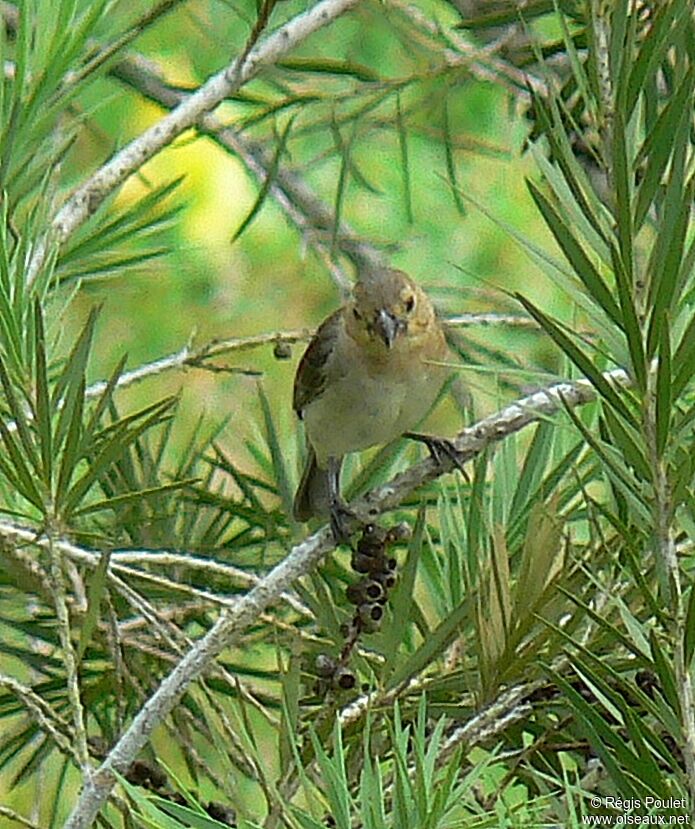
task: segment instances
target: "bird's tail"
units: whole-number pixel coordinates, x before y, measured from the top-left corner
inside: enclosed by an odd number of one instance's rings
[[[323,469],[318,466],[314,450],[309,446],[307,459],[300,483],[296,491],[293,507],[293,517],[300,522],[304,522],[313,517],[326,516],[330,510],[330,503],[328,470]]]

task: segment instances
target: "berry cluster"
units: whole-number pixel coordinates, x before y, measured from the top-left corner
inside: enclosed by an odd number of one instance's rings
[[[387,530],[375,524],[367,524],[351,558],[351,566],[354,571],[364,575],[359,581],[348,586],[346,593],[348,600],[356,606],[356,612],[351,625],[358,628],[358,632],[372,632],[377,629],[384,615],[384,607],[388,599],[388,593],[396,583],[396,559],[388,555],[388,545],[399,539],[393,529]]]
[[[350,622],[345,624],[342,631],[345,637],[345,642],[338,658],[322,653],[317,655],[314,666],[318,679],[315,688],[317,694],[324,695],[331,689],[349,690],[355,687],[357,678],[348,665],[349,658],[361,634],[377,630],[383,618],[390,591],[396,583],[397,560],[389,554],[389,546],[407,539],[410,534],[410,526],[403,524],[387,530],[375,524],[366,524],[351,558],[352,570],[363,575],[358,581],[348,586],[346,593],[348,601],[355,606],[355,612]]]

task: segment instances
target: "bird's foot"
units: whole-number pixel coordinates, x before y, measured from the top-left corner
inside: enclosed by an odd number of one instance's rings
[[[349,530],[349,522],[356,517],[355,512],[348,507],[341,499],[337,499],[331,504],[330,513],[330,525],[336,544],[348,544],[352,534]]]
[[[442,466],[444,459],[448,459],[462,474],[467,482],[469,477],[463,466],[463,463],[453,441],[447,439],[414,432],[406,432],[404,436],[425,444],[429,451],[432,458],[438,466]]]

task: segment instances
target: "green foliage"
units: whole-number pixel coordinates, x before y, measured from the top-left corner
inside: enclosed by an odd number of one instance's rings
[[[398,572],[378,628],[354,630],[355,609],[345,592],[357,579],[347,554],[339,550],[241,632],[159,728],[140,762],[119,780],[120,800],[100,815],[105,826],[222,827],[211,802],[233,804],[239,827],[383,829],[489,826],[582,825],[594,797],[695,797],[693,662],[695,635],[693,454],[695,345],[693,112],[695,108],[695,26],[690,3],[471,2],[370,3],[271,67],[224,104],[228,129],[214,140],[240,157],[258,179],[257,195],[223,226],[240,264],[253,244],[266,273],[287,267],[264,228],[274,198],[322,262],[336,269],[392,244],[389,211],[417,230],[432,181],[439,181],[458,223],[481,211],[524,250],[532,264],[526,288],[510,280],[506,298],[478,289],[496,310],[515,297],[535,325],[533,347],[543,363],[531,376],[587,380],[595,399],[579,409],[572,401],[518,436],[513,427],[474,459],[469,480],[457,473],[425,486],[380,523],[406,521],[413,529],[387,546]],[[181,175],[142,173],[144,194],[108,197],[78,232],[59,242],[55,211],[86,172],[81,158],[99,150],[100,119],[116,78],[135,94],[171,106],[183,87],[164,84],[163,99],[144,61],[117,69],[125,45],[150,32],[175,2],[134,10],[107,2],[23,2],[0,34],[0,425],[0,786],[42,798],[41,825],[57,825],[75,799],[81,773],[70,751],[84,739],[95,762],[103,758],[194,641],[305,536],[289,517],[299,455],[270,380],[247,387],[237,368],[183,356],[177,366],[209,366],[225,395],[222,405],[205,378],[194,387],[197,422],[186,436],[180,412],[188,394],[133,392],[125,355],[93,299],[121,287],[177,247],[172,236],[191,208]],[[496,155],[469,117],[483,78],[524,112],[530,199],[547,231],[544,243],[469,191],[464,173],[470,150]],[[221,4],[231,34],[185,13],[171,31],[201,29],[209,51],[191,49],[186,71],[206,78],[235,48],[240,55],[305,6],[289,3]],[[455,343],[463,362],[495,369],[500,380],[475,409],[521,393],[516,371],[528,369],[515,339],[467,334]],[[364,493],[415,462],[419,450],[400,441],[346,464],[348,497]],[[193,317],[203,281],[192,281],[179,317]],[[458,419],[469,414],[454,385],[443,395]],[[105,158],[128,135],[109,125]],[[319,668],[337,665],[349,675],[346,688]],[[450,301],[471,284],[462,268]],[[285,298],[272,299],[283,325]],[[540,277],[556,292],[546,304]],[[80,733],[76,690],[87,728]]]

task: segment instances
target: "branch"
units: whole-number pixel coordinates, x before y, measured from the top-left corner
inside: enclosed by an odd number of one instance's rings
[[[222,598],[211,593],[199,590],[167,580],[159,579],[148,572],[133,568],[130,564],[169,566],[184,566],[190,569],[209,573],[217,577],[222,576],[253,587],[261,581],[261,577],[227,563],[189,553],[160,550],[155,551],[130,549],[112,552],[109,564],[109,574],[120,574],[157,582],[169,589],[181,589],[210,604],[232,607],[237,603],[236,599]],[[48,538],[38,536],[35,529],[0,518],[0,538],[14,553],[20,545],[33,544],[48,550],[49,544]],[[100,552],[81,547],[70,541],[53,539],[53,545],[60,554],[74,561],[92,568],[99,564],[101,556]],[[284,593],[279,596],[297,613],[308,618],[313,618],[312,612],[292,593]],[[31,574],[36,578],[45,578],[35,563]],[[47,596],[51,595],[50,585],[45,584]],[[22,563],[27,566],[28,557],[22,556]],[[6,552],[1,546],[0,551]]]
[[[471,74],[479,80],[496,83],[514,94],[520,100],[530,104],[529,88],[543,96],[547,95],[547,85],[541,80],[525,71],[520,70],[494,55],[497,45],[493,44],[491,48],[481,49],[473,45],[456,30],[449,30],[445,34],[453,48],[445,48],[442,53],[449,66],[465,66]],[[411,24],[414,34],[424,33],[441,50],[442,28],[421,11],[421,9],[405,0],[388,0],[387,7],[394,9]]]
[[[298,545],[255,587],[239,601],[236,607],[222,614],[210,631],[189,651],[146,703],[96,772],[86,780],[79,800],[65,825],[65,829],[85,829],[91,825],[108,796],[115,782],[114,771],[123,773],[146,743],[155,727],[170,713],[188,687],[237,636],[267,607],[296,580],[310,571],[333,546],[330,531],[326,528]]]
[[[44,700],[29,687],[22,684],[10,676],[0,674],[0,688],[5,688],[22,702],[41,730],[50,735],[60,750],[69,757],[73,759],[78,766],[83,765],[80,758],[71,741],[72,737],[68,725],[59,714],[54,711],[48,703]]]
[[[201,117],[215,108],[226,98],[234,94],[265,66],[276,62],[310,35],[324,27],[357,4],[360,0],[320,0],[317,4],[305,12],[296,16],[263,40],[241,60],[237,59],[213,76],[185,100],[113,156],[70,196],[53,219],[50,238],[44,237],[38,242],[27,269],[27,281],[32,283],[46,260],[51,242],[63,243],[97,210],[104,200],[128,178],[187,129],[195,125]]]
[[[84,776],[89,776],[91,768],[88,749],[88,743],[85,719],[85,712],[81,697],[79,681],[77,655],[73,644],[63,568],[63,557],[61,551],[56,548],[54,530],[50,525],[46,537],[46,547],[49,554],[50,574],[59,638],[63,652],[63,659],[67,680],[67,695],[73,719],[75,752]]]
[[[139,382],[172,370],[180,370],[188,367],[200,369],[207,360],[235,352],[248,350],[269,345],[284,344],[289,345],[310,340],[316,329],[305,328],[288,331],[272,332],[245,337],[214,340],[196,349],[187,344],[178,351],[144,364],[121,375],[116,384],[116,388],[124,388]],[[506,326],[539,329],[535,321],[525,316],[510,314],[482,313],[478,314],[463,314],[442,320],[443,324],[448,328]],[[103,393],[107,385],[106,381],[98,381],[86,388],[86,398],[96,397]]]
[[[21,815],[9,807],[0,804],[0,815],[21,825],[30,829],[42,829],[38,825],[25,818]]]
[[[371,520],[382,512],[396,508],[417,487],[471,460],[490,445],[532,424],[560,411],[566,406],[574,408],[596,399],[595,389],[587,379],[573,382],[563,382],[554,384],[517,401],[462,431],[452,442],[457,457],[443,456],[438,463],[431,457],[411,467],[385,484],[377,488],[352,505],[362,520]],[[632,381],[622,368],[603,373],[604,378],[619,387],[628,387]]]
[[[313,334],[312,329],[300,329],[292,331],[263,334],[240,338],[231,338],[223,340],[215,340],[198,348],[187,345],[176,352],[140,366],[121,375],[116,384],[116,388],[124,388],[151,377],[173,370],[179,370],[189,367],[199,367],[208,359],[237,351],[247,350],[266,345],[280,343],[290,344],[309,339]],[[88,398],[96,397],[103,393],[107,385],[106,381],[98,381],[87,388],[85,393]]]
[[[347,292],[350,282],[331,256],[332,236],[335,218],[333,213],[299,176],[282,166],[275,171],[269,191],[287,217],[298,229],[306,242],[312,246],[341,290]],[[212,114],[204,114],[195,125],[199,132],[208,136],[220,146],[239,158],[261,185],[266,181],[273,166],[272,159],[263,145],[250,140],[239,131],[225,125]],[[112,76],[159,105],[169,109],[179,106],[189,98],[190,94],[172,87],[143,58],[133,57],[120,62],[109,72]],[[382,256],[374,246],[358,237],[345,222],[341,221],[338,230],[336,244],[358,268],[364,266],[377,267],[383,263]]]
[[[96,772],[86,780],[79,800],[65,825],[65,829],[85,829],[91,825],[115,783],[114,772],[123,773],[147,742],[154,728],[171,712],[187,689],[225,648],[229,647],[255,619],[298,579],[312,571],[324,556],[335,547],[329,528],[325,527],[299,544],[231,609],[223,613],[213,627],[182,659],[145,704]],[[461,463],[469,460],[493,443],[568,406],[579,406],[596,398],[595,390],[587,380],[581,380],[574,383],[560,383],[522,399],[465,430],[453,441]],[[419,463],[351,505],[360,517],[371,520],[381,512],[395,507],[418,486],[451,470],[455,461],[446,457],[439,465],[432,458]],[[629,385],[629,379],[622,369],[606,374],[608,380],[620,386]]]

